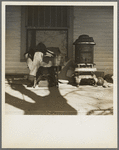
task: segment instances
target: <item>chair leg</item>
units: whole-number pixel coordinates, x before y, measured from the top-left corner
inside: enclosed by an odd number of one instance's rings
[[[41,79],[42,76],[37,77],[39,78],[35,77],[34,80],[34,84],[33,88],[35,88],[37,84]]]
[[[58,88],[58,71],[56,71],[56,85]]]
[[[33,88],[37,87],[36,86],[36,77],[34,77],[34,83]]]

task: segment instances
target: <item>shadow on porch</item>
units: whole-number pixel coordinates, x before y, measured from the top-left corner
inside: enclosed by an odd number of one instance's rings
[[[49,87],[49,95],[44,96],[40,96],[35,93],[32,91],[27,89],[21,84],[10,84],[12,90],[20,92],[23,95],[28,97],[34,101],[32,104],[31,102],[24,100],[26,99],[21,99],[18,97],[13,96],[8,93],[5,94],[5,103],[6,103],[22,110],[23,110],[25,115],[77,115],[77,111],[67,103],[67,101],[60,93],[58,88],[56,87]],[[40,93],[40,90],[39,91]]]

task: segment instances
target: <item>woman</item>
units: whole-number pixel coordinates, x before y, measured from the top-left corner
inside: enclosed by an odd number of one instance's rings
[[[35,50],[31,49],[23,55],[25,55],[27,65],[29,69],[29,78],[28,78],[30,82],[31,83],[26,86],[31,87],[32,87],[34,83],[34,79],[36,76],[36,74],[40,66],[47,67],[51,67],[51,65],[52,65],[50,61],[48,62],[50,63],[47,63],[43,62],[43,59],[44,55],[49,57],[53,57],[54,56],[53,52],[52,52],[48,50],[47,49],[45,45],[41,42],[42,43],[40,43],[36,46]]]

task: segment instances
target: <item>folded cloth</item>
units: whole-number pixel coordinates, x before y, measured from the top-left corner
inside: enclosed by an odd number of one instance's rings
[[[41,65],[43,61],[43,53],[41,52],[35,52],[33,62],[32,59],[28,57],[28,54],[25,55],[26,59],[26,62],[30,72],[28,73],[31,75],[36,76],[36,73],[38,69]]]

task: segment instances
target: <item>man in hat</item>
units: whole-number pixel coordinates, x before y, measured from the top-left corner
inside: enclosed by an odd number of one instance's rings
[[[28,78],[30,82],[30,84],[26,86],[31,87],[32,87],[34,83],[34,79],[36,76],[36,74],[40,66],[47,67],[51,67],[52,63],[51,65],[51,62],[47,63],[43,62],[43,59],[44,55],[49,57],[53,57],[54,55],[54,53],[48,50],[47,49],[45,45],[41,42],[41,43],[38,44],[35,49],[31,49],[27,52],[24,54],[25,58],[26,58],[26,62],[29,69],[29,78]]]

